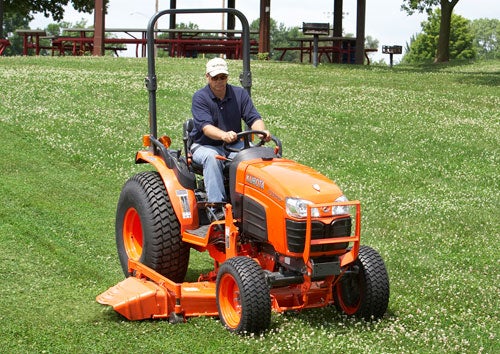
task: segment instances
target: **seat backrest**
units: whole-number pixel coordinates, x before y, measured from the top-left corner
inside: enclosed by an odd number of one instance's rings
[[[186,160],[188,166],[194,173],[202,175],[203,174],[203,170],[202,166],[197,164],[192,161],[192,155],[190,150],[193,143],[192,136],[191,138],[190,134],[194,127],[194,121],[192,117],[184,122],[183,127],[183,137],[184,149]]]
[[[193,142],[191,136],[190,138],[190,134],[194,126],[194,123],[193,118],[191,118],[184,122],[183,127],[183,138],[185,154],[186,158],[190,157],[190,149]]]

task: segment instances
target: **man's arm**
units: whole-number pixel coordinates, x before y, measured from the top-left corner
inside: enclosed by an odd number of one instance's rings
[[[237,134],[233,131],[226,132],[213,125],[208,124],[203,127],[203,133],[210,138],[214,140],[221,140],[227,143],[231,143],[235,141],[236,140],[236,136]]]
[[[252,124],[251,129],[253,130],[257,130],[266,132],[266,137],[263,139],[267,142],[270,141],[271,137],[270,132],[266,129],[264,121],[262,119],[258,119]]]

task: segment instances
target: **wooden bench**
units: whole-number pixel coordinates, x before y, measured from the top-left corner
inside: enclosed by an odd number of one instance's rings
[[[326,46],[318,46],[318,59],[320,60],[322,55],[325,55],[328,59],[328,61],[332,63],[333,57],[330,57],[330,54],[351,54],[355,51],[352,49],[340,49],[336,47]],[[300,51],[301,55],[300,54],[301,63],[303,60],[303,55],[306,54],[312,55],[310,47],[303,47],[297,46],[295,47],[275,47],[274,49],[282,52],[279,59],[281,62],[284,58],[284,57],[288,51]],[[375,48],[365,48],[364,53],[368,65],[370,64],[370,60],[367,53],[379,51]]]
[[[333,56],[329,56],[332,54],[350,54],[351,50],[347,49],[343,49],[332,46],[318,46],[318,59],[319,61],[324,54],[330,63],[333,62]],[[311,58],[313,51],[312,47],[306,46],[302,47],[299,46],[295,47],[275,47],[274,50],[283,51],[279,59],[281,62],[288,51],[300,51],[300,62],[303,62],[303,58],[304,54],[309,55],[311,62]]]
[[[86,51],[92,52],[92,50],[94,39],[90,37],[58,37],[52,40],[53,52],[54,55],[54,50],[58,50],[60,55],[65,55],[65,51],[70,51],[74,56],[79,55],[83,55]]]
[[[280,56],[279,60],[282,61],[288,50],[289,51],[301,51],[308,50],[308,48],[300,47],[274,47],[273,49],[275,50],[282,51],[282,53]]]

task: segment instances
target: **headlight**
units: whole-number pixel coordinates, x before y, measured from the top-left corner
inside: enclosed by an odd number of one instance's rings
[[[289,216],[297,218],[305,218],[307,215],[307,205],[314,204],[307,200],[295,198],[286,198],[286,211]],[[312,208],[311,213],[312,217],[319,217],[319,210],[316,208]]]
[[[334,206],[332,209],[332,215],[339,215],[346,214],[350,214],[350,210],[349,206]],[[342,195],[336,199],[335,202],[346,202],[349,200],[343,195]]]

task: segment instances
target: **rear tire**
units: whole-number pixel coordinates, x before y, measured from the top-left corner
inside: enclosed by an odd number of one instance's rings
[[[229,331],[241,334],[258,333],[266,330],[270,326],[271,312],[271,304],[270,293],[263,270],[253,259],[241,256],[228,259],[223,263],[218,272],[216,284],[216,299],[220,320]]]
[[[389,300],[389,277],[382,258],[377,251],[367,246],[361,246],[359,250],[358,258],[354,263],[350,270],[357,266],[359,271],[357,273],[349,273],[343,276],[333,289],[335,304],[337,308],[347,315],[369,320],[382,318],[387,309]]]
[[[182,282],[186,274],[189,260],[189,246],[183,242],[179,223],[160,175],[156,172],[144,172],[131,177],[125,184],[121,192],[117,207],[116,220],[116,241],[118,254],[123,271],[128,277],[128,262],[129,258],[140,262],[175,282]]]

